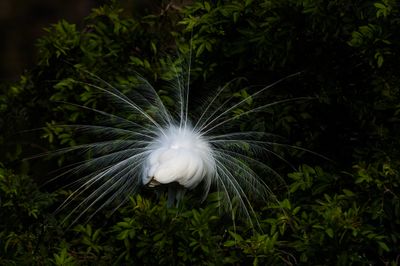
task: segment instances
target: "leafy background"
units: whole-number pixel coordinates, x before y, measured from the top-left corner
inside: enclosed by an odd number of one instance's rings
[[[0,94],[0,265],[126,265],[130,264],[161,265],[298,265],[398,265],[400,258],[399,128],[400,40],[399,2],[393,0],[371,1],[268,0],[221,1],[151,1],[151,5],[141,1],[111,2],[92,10],[81,27],[63,20],[47,28],[48,33],[37,41],[38,62],[14,84],[2,84]],[[166,208],[165,198],[158,199],[149,191],[134,196],[115,213],[105,209],[90,220],[73,225],[61,222],[69,210],[53,215],[54,211],[71,192],[67,189],[57,190],[63,183],[43,185],[51,176],[51,171],[69,162],[68,156],[27,161],[22,159],[39,153],[75,145],[86,140],[60,124],[75,124],[99,119],[92,114],[59,102],[66,101],[113,112],[113,107],[87,86],[76,84],[73,80],[92,82],[89,72],[128,91],[137,71],[158,88],[168,104],[172,92],[163,86],[173,72],[164,67],[171,57],[178,66],[192,46],[192,65],[191,90],[193,102],[236,78],[241,78],[232,93],[241,98],[253,86],[264,86],[293,73],[301,73],[266,92],[261,102],[304,96],[313,96],[314,100],[281,105],[243,120],[241,126],[243,130],[260,129],[280,135],[291,145],[297,145],[326,156],[330,161],[297,149],[279,149],[294,167],[273,160],[269,161],[284,177],[287,188],[275,187],[278,203],[254,201],[261,230],[254,231],[247,220],[238,218],[234,227],[229,214],[221,213],[218,195],[212,192],[205,203],[194,201],[195,195],[186,197],[180,208]],[[251,108],[260,102],[254,102],[242,108]]]

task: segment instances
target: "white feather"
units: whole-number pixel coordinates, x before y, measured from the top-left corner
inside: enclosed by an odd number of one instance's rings
[[[212,180],[215,176],[215,160],[213,156],[212,148],[207,141],[201,135],[197,133],[189,126],[181,127],[171,125],[161,133],[160,133],[153,143],[150,144],[148,148],[150,152],[145,163],[144,171],[142,175],[142,180],[145,185],[149,183],[153,180],[161,184],[167,184],[176,182],[188,189],[193,189],[206,178]]]
[[[97,205],[97,209],[94,213],[122,196],[125,201],[128,195],[137,192],[141,185],[156,186],[160,184],[177,183],[187,189],[193,189],[202,183],[205,187],[204,199],[213,183],[218,191],[224,195],[229,209],[233,212],[233,201],[236,200],[247,217],[255,215],[248,196],[264,199],[273,194],[265,182],[259,176],[255,169],[261,169],[270,176],[280,177],[269,165],[256,159],[259,153],[264,152],[282,158],[269,148],[274,143],[272,139],[261,141],[260,137],[269,137],[273,135],[260,132],[227,132],[221,128],[233,123],[239,118],[286,101],[279,101],[263,105],[235,115],[234,110],[245,104],[249,99],[253,99],[267,89],[290,76],[263,88],[236,102],[232,96],[218,105],[216,100],[229,85],[229,83],[218,90],[203,109],[193,127],[189,120],[188,109],[189,92],[188,83],[182,82],[177,73],[179,115],[172,115],[155,90],[145,79],[138,77],[143,84],[136,92],[135,99],[127,97],[110,84],[95,76],[95,80],[104,84],[106,88],[93,84],[78,82],[103,93],[111,98],[118,109],[139,118],[140,122],[132,120],[130,116],[119,116],[95,109],[85,107],[109,119],[108,125],[76,125],[76,129],[95,134],[97,138],[104,136],[111,140],[82,145],[61,150],[60,153],[75,151],[91,152],[92,158],[79,164],[73,164],[72,168],[59,176],[72,173],[80,175],[83,171],[90,171],[72,184],[78,186],[59,209],[61,209],[82,195],[86,195],[67,217],[75,213],[79,213],[75,221],[91,208]]]

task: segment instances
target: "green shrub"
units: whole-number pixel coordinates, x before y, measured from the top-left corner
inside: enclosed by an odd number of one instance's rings
[[[124,265],[134,263],[148,265],[248,265],[331,265],[398,264],[400,228],[399,173],[399,68],[399,2],[394,0],[372,1],[264,0],[222,1],[194,1],[188,5],[155,0],[157,9],[123,9],[114,2],[93,10],[82,29],[63,20],[47,29],[48,34],[38,41],[39,56],[37,66],[26,73],[17,84],[0,86],[0,162],[0,265]],[[67,190],[56,193],[47,192],[65,184],[60,181],[39,189],[37,185],[48,181],[51,170],[68,164],[72,159],[65,155],[49,160],[21,160],[29,156],[84,142],[87,136],[80,136],[61,124],[96,123],[100,118],[67,102],[114,112],[113,106],[87,85],[101,83],[100,78],[127,93],[133,88],[139,73],[155,86],[167,105],[173,106],[172,89],[165,84],[174,77],[174,71],[166,66],[173,64],[180,71],[191,50],[191,92],[193,103],[216,88],[238,78],[232,89],[224,97],[243,97],[255,85],[264,86],[295,72],[301,74],[268,90],[258,102],[249,102],[249,108],[256,104],[300,96],[314,96],[314,100],[281,105],[243,120],[241,130],[264,130],[283,136],[293,148],[287,148],[285,155],[295,167],[268,160],[284,177],[288,189],[276,188],[277,202],[254,202],[259,228],[255,231],[247,220],[238,216],[233,224],[229,213],[224,212],[217,194],[212,192],[205,203],[196,202],[196,195],[186,196],[180,208],[167,208],[165,198],[158,198],[149,190],[133,197],[114,213],[109,208],[99,212],[88,222],[73,224],[66,217],[71,210],[69,205],[55,216],[54,211],[71,192]],[[332,161],[319,158],[304,149],[329,157]]]

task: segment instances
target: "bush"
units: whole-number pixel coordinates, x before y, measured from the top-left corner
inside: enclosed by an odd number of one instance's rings
[[[195,1],[189,4],[156,2],[157,9],[123,9],[114,2],[93,10],[81,29],[63,20],[49,28],[47,35],[38,41],[39,56],[37,66],[23,76],[18,84],[2,86],[0,96],[0,142],[1,148],[0,193],[0,264],[11,265],[108,265],[112,264],[213,265],[233,264],[274,265],[321,265],[398,264],[400,215],[399,192],[399,74],[399,4],[395,0],[371,1],[250,0],[244,1]],[[53,212],[71,192],[66,190],[51,194],[52,186],[38,188],[36,184],[48,180],[48,173],[70,161],[67,155],[49,160],[20,161],[28,156],[84,142],[85,138],[60,125],[94,122],[100,118],[72,105],[61,104],[68,102],[113,112],[113,106],[94,91],[87,83],[93,83],[99,77],[126,92],[130,91],[138,72],[158,88],[163,99],[172,106],[171,89],[165,85],[174,72],[165,65],[174,64],[178,69],[191,51],[192,65],[191,92],[194,103],[216,87],[240,77],[227,98],[237,91],[255,84],[266,85],[290,74],[301,72],[299,76],[290,79],[266,92],[262,100],[270,101],[301,96],[313,96],[315,100],[278,106],[242,122],[241,129],[264,130],[282,135],[292,146],[300,146],[328,157],[333,161],[321,159],[302,149],[288,149],[286,154],[296,170],[278,162],[271,162],[285,177],[288,193],[277,191],[278,202],[254,202],[259,228],[255,232],[249,222],[239,218],[233,224],[229,215],[221,212],[219,196],[213,192],[202,205],[187,195],[180,208],[167,208],[165,198],[157,199],[150,191],[135,195],[115,213],[107,209],[98,213],[87,223],[70,224],[67,208],[55,217]],[[54,187],[65,185],[57,182]]]

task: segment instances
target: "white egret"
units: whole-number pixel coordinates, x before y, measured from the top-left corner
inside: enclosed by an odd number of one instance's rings
[[[256,158],[260,153],[265,152],[280,157],[269,148],[274,144],[273,135],[262,132],[230,132],[230,125],[236,123],[239,119],[277,104],[293,100],[283,100],[261,105],[238,113],[236,110],[263,93],[269,88],[293,75],[289,76],[239,99],[232,96],[221,99],[221,95],[225,93],[230,83],[220,88],[216,92],[204,105],[199,115],[195,117],[189,113],[189,81],[182,81],[182,75],[178,75],[175,86],[177,95],[175,112],[170,110],[154,88],[143,77],[137,77],[141,84],[134,91],[134,95],[130,98],[105,81],[93,76],[97,84],[78,82],[83,86],[89,87],[110,97],[115,108],[121,112],[116,115],[101,110],[80,106],[95,112],[106,118],[102,125],[82,125],[68,126],[75,128],[78,132],[88,134],[93,133],[99,141],[63,149],[58,152],[80,151],[85,152],[90,151],[91,156],[88,160],[75,164],[61,175],[71,174],[78,175],[79,179],[72,184],[74,191],[60,208],[64,207],[78,197],[83,196],[83,200],[77,204],[69,215],[78,213],[76,220],[91,208],[97,209],[92,215],[108,204],[117,202],[122,204],[129,196],[138,191],[140,187],[176,184],[170,187],[169,203],[179,200],[185,190],[191,190],[202,184],[204,199],[212,186],[224,196],[228,207],[233,210],[233,201],[237,202],[244,214],[249,217],[254,213],[249,196],[265,199],[273,194],[267,185],[254,169],[264,169],[274,177],[280,177],[268,164]],[[181,189],[175,190],[177,183]],[[90,174],[84,174],[89,170]]]

